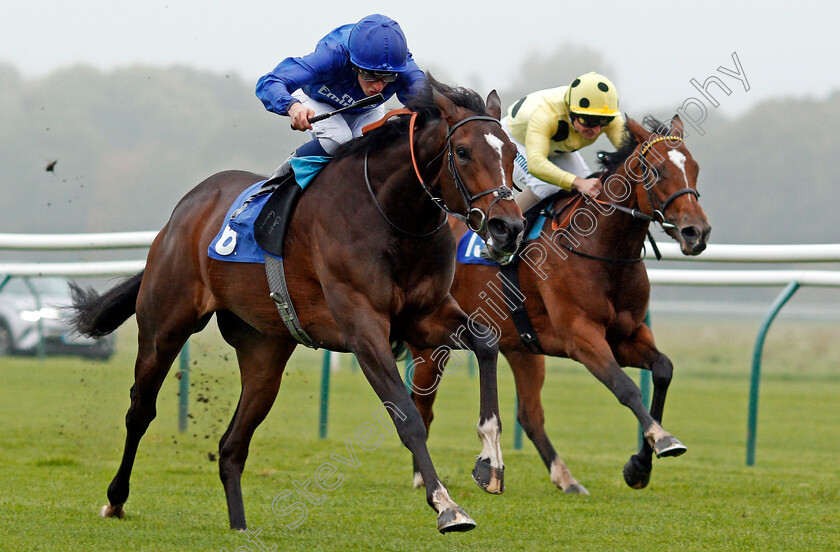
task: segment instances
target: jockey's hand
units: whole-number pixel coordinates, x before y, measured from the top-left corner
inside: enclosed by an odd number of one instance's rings
[[[583,179],[579,177],[576,177],[571,187],[583,194],[593,197],[597,197],[600,193],[602,189],[602,184],[599,178],[591,178]]]
[[[311,130],[312,126],[308,119],[316,114],[313,110],[306,107],[301,102],[295,102],[288,108],[288,114],[291,119],[291,127],[296,130],[302,131],[307,130]]]

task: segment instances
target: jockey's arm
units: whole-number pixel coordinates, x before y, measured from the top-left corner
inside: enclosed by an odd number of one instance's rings
[[[293,116],[289,112],[289,108],[299,102],[290,94],[305,85],[336,72],[336,66],[343,62],[335,51],[334,40],[327,40],[329,36],[321,40],[316,47],[315,51],[302,57],[289,57],[280,62],[273,70],[259,79],[256,86],[256,94],[268,111],[281,115]]]
[[[525,143],[527,155],[528,172],[541,180],[567,190],[572,189],[576,176],[558,167],[548,159],[551,143],[551,138],[556,131],[557,120],[548,110],[536,108],[531,115],[528,124]]]
[[[418,66],[409,52],[405,71],[400,74],[396,84],[396,96],[404,106],[410,96],[422,90],[426,82],[426,75]]]

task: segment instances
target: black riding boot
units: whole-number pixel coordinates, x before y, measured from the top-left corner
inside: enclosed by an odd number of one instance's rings
[[[234,218],[244,211],[254,197],[272,192],[294,175],[290,160],[296,157],[317,156],[329,156],[316,138],[301,146],[288,157],[262,185],[258,191],[245,201],[243,205],[232,214],[231,218]]]

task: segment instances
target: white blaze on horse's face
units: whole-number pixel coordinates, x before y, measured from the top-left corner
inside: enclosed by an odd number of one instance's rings
[[[680,169],[683,175],[686,184],[686,188],[690,188],[685,168],[686,159],[685,155],[680,152],[673,150],[669,150],[668,155],[669,159]],[[689,201],[693,200],[689,196]]]
[[[491,134],[486,134],[485,138],[488,143],[497,153],[499,157],[499,169],[500,167],[502,186],[509,187],[506,180],[503,164],[503,159],[502,152],[504,144],[502,140],[495,136]]]

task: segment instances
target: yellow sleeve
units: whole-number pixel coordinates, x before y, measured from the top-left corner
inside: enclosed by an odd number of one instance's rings
[[[625,127],[625,121],[622,115],[618,114],[606,128],[605,132],[612,145],[618,150],[623,144],[627,135]]]
[[[567,190],[571,189],[576,176],[557,167],[548,158],[552,136],[556,133],[557,117],[545,106],[539,106],[532,112],[528,124],[525,143],[527,155],[528,172],[539,179]]]

